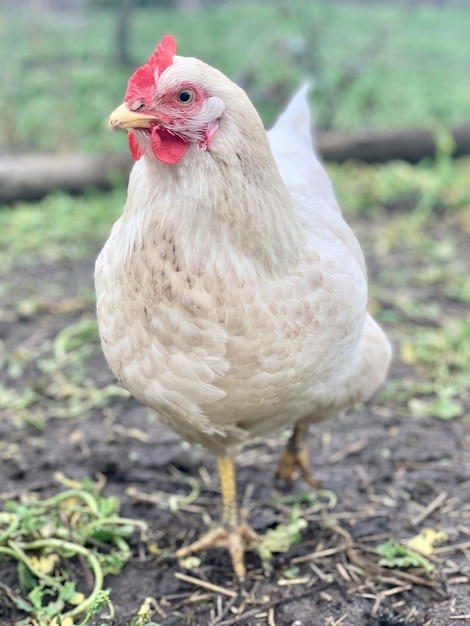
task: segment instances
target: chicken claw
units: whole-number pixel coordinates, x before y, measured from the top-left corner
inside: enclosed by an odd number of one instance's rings
[[[318,489],[320,485],[317,480],[313,477],[309,467],[308,448],[306,438],[308,429],[306,425],[298,424],[294,427],[293,432],[281,456],[276,473],[276,477],[284,481],[285,483],[290,484],[295,481],[295,469],[299,468],[306,482],[314,489]]]
[[[227,549],[231,556],[233,568],[236,576],[240,582],[243,582],[246,572],[244,561],[244,545],[259,541],[260,537],[250,526],[244,519],[236,528],[231,528],[220,525],[208,532],[199,539],[188,546],[184,546],[177,551],[176,556],[180,558],[184,558],[192,554],[216,547],[221,547]]]
[[[194,553],[200,552],[213,547],[222,547],[228,549],[231,556],[234,571],[239,581],[243,582],[246,572],[244,561],[244,548],[245,544],[259,541],[259,536],[249,525],[246,520],[248,515],[246,511],[241,511],[239,516],[236,495],[236,485],[233,459],[229,457],[218,457],[218,465],[223,503],[222,520],[221,524],[204,535],[198,540],[187,546],[180,548],[175,555],[180,558],[184,558]]]

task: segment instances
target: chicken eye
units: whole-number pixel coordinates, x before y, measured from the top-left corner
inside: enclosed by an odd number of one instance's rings
[[[191,103],[194,99],[194,92],[190,89],[184,89],[177,93],[177,99],[180,104],[187,105]]]

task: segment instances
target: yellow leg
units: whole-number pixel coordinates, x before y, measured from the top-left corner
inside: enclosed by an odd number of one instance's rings
[[[217,457],[219,477],[222,495],[222,524],[228,528],[233,528],[237,526],[238,522],[238,512],[236,486],[235,469],[232,457]]]
[[[230,553],[235,574],[242,581],[246,572],[244,561],[244,544],[260,539],[254,530],[249,526],[245,520],[240,521],[237,503],[236,485],[234,463],[232,457],[218,457],[219,476],[222,494],[222,520],[221,525],[215,528],[193,543],[177,551],[177,556],[182,557],[214,547],[226,547]]]
[[[308,429],[307,425],[297,424],[294,428],[293,432],[283,452],[275,475],[289,484],[294,481],[296,468],[299,468],[306,482],[312,487],[317,489],[319,484],[312,475],[309,467],[308,450],[306,439]]]

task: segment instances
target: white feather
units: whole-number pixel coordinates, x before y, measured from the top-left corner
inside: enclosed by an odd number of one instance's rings
[[[291,193],[297,193],[308,194],[314,202],[316,199],[327,202],[332,208],[340,210],[329,177],[315,151],[312,139],[312,124],[308,99],[309,85],[305,83],[294,96],[275,124],[267,133],[273,155],[285,184]]]

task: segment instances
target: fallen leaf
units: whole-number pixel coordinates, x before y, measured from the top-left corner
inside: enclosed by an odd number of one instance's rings
[[[31,556],[30,559],[31,562],[37,571],[44,574],[49,574],[54,571],[54,570],[60,562],[60,558],[58,554],[53,553],[48,555],[36,557],[37,556]]]
[[[74,623],[72,617],[68,616],[64,617],[60,617],[60,622],[58,617],[54,617],[48,624],[48,626],[74,626]]]
[[[448,537],[446,533],[430,528],[424,528],[419,534],[411,538],[406,542],[406,546],[410,549],[415,551],[425,556],[432,556],[434,549],[434,544],[440,542],[446,541]]]

